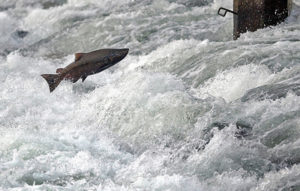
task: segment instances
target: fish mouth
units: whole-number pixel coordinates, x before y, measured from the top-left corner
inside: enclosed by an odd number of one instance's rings
[[[114,53],[113,54],[116,60],[116,61],[120,61],[126,57],[129,52],[129,49],[127,48],[123,48],[125,49],[116,49]]]
[[[121,51],[122,51],[127,55],[129,51],[129,48],[124,48],[126,49],[121,49]]]
[[[124,48],[126,49],[121,49],[119,50],[121,55],[123,55],[120,57],[124,57],[122,59],[125,57],[126,57],[129,52],[129,48]]]

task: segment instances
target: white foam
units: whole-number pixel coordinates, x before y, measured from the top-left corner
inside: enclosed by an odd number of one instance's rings
[[[1,27],[0,29],[1,37],[0,35],[1,52],[6,49],[10,50],[11,49],[15,48],[16,46],[20,46],[20,42],[15,38],[14,37],[13,33],[17,30],[18,22],[18,21],[10,16],[6,13],[4,12],[0,12],[0,23]]]
[[[239,98],[245,94],[247,90],[263,85],[273,78],[271,71],[265,66],[259,66],[251,64],[249,65],[242,66],[221,72],[218,73],[214,78],[207,81],[198,91],[201,97],[206,98],[207,94],[215,97],[219,97],[223,98],[227,101],[232,101]]]
[[[250,190],[252,191],[256,190],[261,191],[268,189],[273,189],[275,190],[281,187],[282,187],[282,185],[288,189],[296,189],[299,187],[300,179],[300,169],[299,165],[296,165],[290,169],[284,169],[280,170],[277,172],[271,172],[266,174],[266,176],[262,179],[260,181],[257,187]]]
[[[95,5],[100,7],[105,8],[113,9],[128,3],[132,2],[132,0],[117,1],[105,0],[87,0],[83,1],[79,0],[68,0],[68,4],[74,6],[78,6],[91,5]]]
[[[105,1],[90,0],[86,1],[70,0],[65,4],[47,9],[38,6],[40,1],[17,2],[17,7],[0,13],[0,23],[5,24],[0,30],[4,35],[0,40],[13,44],[9,34],[18,28],[30,31],[24,41],[29,44],[46,39],[32,48],[1,55],[0,62],[0,190],[192,190],[263,190],[268,187],[277,190],[299,185],[299,166],[285,161],[297,161],[299,126],[298,114],[300,98],[292,92],[282,99],[244,102],[234,101],[248,90],[266,84],[278,83],[284,80],[288,83],[296,79],[299,72],[298,61],[298,7],[286,23],[273,28],[245,34],[237,41],[231,41],[232,17],[222,18],[215,14],[220,5],[230,9],[232,1],[210,1],[210,5],[198,7],[188,7],[177,1]],[[73,61],[75,50],[89,51],[102,47],[130,47],[130,54],[117,65],[96,75],[89,76],[84,83],[62,82],[56,90],[50,94],[47,83],[40,75],[44,73],[54,73],[56,68],[65,66]],[[238,136],[237,121],[249,122],[251,127],[250,135]],[[289,127],[293,135],[286,130],[278,142],[277,135]],[[1,6],[7,6],[15,3],[1,1]],[[1,52],[8,47],[0,47]],[[267,142],[275,140],[271,145]]]

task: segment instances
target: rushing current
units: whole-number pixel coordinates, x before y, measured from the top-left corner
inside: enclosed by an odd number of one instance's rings
[[[221,17],[217,15],[218,7],[232,8],[232,0],[40,0],[0,0],[0,190],[27,191],[49,190],[145,191],[260,191],[267,190],[296,191],[300,189],[300,0],[294,0],[292,11],[287,20],[279,25],[244,34],[236,41],[232,41],[233,15]],[[90,76],[83,84],[80,80],[74,84],[65,80],[51,95],[46,81],[39,75],[46,73],[55,73],[56,68],[64,67],[72,62],[76,52],[87,52],[102,48],[130,48],[130,54],[118,64],[96,75]]]

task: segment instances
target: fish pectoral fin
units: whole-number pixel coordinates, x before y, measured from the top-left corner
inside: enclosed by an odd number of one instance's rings
[[[74,84],[75,83],[81,78],[74,78],[71,80]]]
[[[84,53],[75,53],[75,61],[76,61],[80,60]]]
[[[84,82],[87,77],[88,76],[82,76],[82,82]]]
[[[58,68],[56,71],[56,73],[62,73],[63,69],[64,68]]]

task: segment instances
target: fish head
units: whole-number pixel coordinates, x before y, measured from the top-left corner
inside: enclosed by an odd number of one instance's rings
[[[129,51],[129,49],[127,48],[125,49],[110,49],[108,54],[107,55],[104,59],[104,62],[106,62],[106,64],[114,64],[120,61],[126,57]]]
[[[111,66],[117,63],[123,59],[125,58],[129,51],[129,49],[127,48],[125,49],[103,49],[88,53],[89,60],[92,60],[92,62],[99,63],[104,63],[104,65],[108,65]]]

